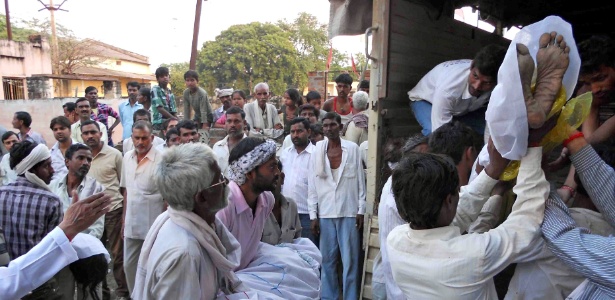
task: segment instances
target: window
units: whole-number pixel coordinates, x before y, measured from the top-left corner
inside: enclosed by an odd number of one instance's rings
[[[7,100],[25,99],[24,94],[24,80],[17,78],[3,78],[2,83],[4,94],[4,98]]]

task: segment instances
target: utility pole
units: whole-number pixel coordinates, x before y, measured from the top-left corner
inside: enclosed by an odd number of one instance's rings
[[[195,70],[196,68],[196,62],[198,42],[198,37],[200,25],[202,2],[207,0],[197,0],[196,3],[196,7],[194,24],[193,33],[192,46],[189,67],[190,70]]]
[[[58,47],[58,43],[56,31],[55,17],[54,14],[56,10],[61,10],[67,12],[67,10],[61,9],[61,6],[68,0],[65,0],[59,5],[57,7],[53,5],[53,0],[49,0],[49,4],[48,5],[42,2],[42,0],[37,0],[45,7],[39,10],[40,11],[47,9],[50,13],[50,18],[52,45],[52,49],[54,65],[53,72],[55,74],[59,74],[58,51],[59,51]]]
[[[12,30],[10,21],[10,17],[8,0],[5,0],[5,13],[6,19],[7,33],[7,37],[10,42],[12,39]]]

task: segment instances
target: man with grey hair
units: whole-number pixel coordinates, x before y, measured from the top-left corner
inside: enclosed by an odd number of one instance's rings
[[[358,91],[353,95],[352,106],[353,104],[354,113],[350,120],[344,127],[342,131],[342,137],[347,140],[355,143],[359,145],[368,139],[368,128],[369,118],[367,109],[368,105],[369,97],[367,93],[362,91]]]
[[[225,226],[216,217],[216,213],[227,206],[228,181],[222,174],[213,151],[208,146],[198,143],[187,143],[168,149],[159,164],[155,167],[155,184],[168,204],[167,211],[158,216],[148,233],[142,248],[133,296],[134,299],[215,299],[219,290],[227,294],[246,290],[233,272],[239,261],[240,245]]]
[[[256,100],[245,105],[244,108],[247,123],[251,126],[253,131],[259,132],[263,133],[263,129],[283,129],[277,110],[273,104],[268,103],[270,97],[270,93],[268,83],[262,82],[255,85],[254,90],[254,96]]]
[[[150,227],[158,216],[165,210],[163,199],[155,182],[154,170],[156,166],[162,159],[162,154],[153,147],[153,141],[154,137],[151,123],[144,121],[138,121],[133,124],[132,133],[132,138],[135,148],[124,155],[120,186],[124,189],[124,215],[123,219],[124,253],[124,270],[129,291],[133,291],[139,256],[145,238]]]

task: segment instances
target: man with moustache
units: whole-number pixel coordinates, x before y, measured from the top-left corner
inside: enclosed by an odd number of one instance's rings
[[[52,161],[52,166],[54,169],[54,173],[52,180],[59,179],[68,173],[68,171],[65,160],[65,153],[70,146],[76,143],[71,137],[71,124],[69,119],[63,116],[58,116],[60,117],[53,118],[50,123],[50,128],[54,135],[54,137],[57,141],[50,150]]]
[[[65,165],[68,172],[50,183],[50,190],[59,197],[62,202],[62,204],[64,214],[72,202],[73,191],[77,191],[78,199],[85,199],[90,196],[104,191],[104,187],[93,178],[87,175],[90,169],[92,158],[92,153],[89,147],[83,144],[77,143],[70,146],[66,151]],[[56,276],[63,299],[71,300],[74,299],[75,287],[75,279],[69,267],[65,267]],[[83,233],[89,234],[99,239],[102,237],[104,226],[104,214],[93,223],[93,224],[83,231]],[[82,286],[78,285],[78,299],[83,299],[82,290]],[[95,291],[100,295],[101,291],[99,286]]]
[[[319,119],[324,116],[325,112],[322,116],[320,115],[321,111],[312,104],[305,104],[301,106],[300,105],[298,114],[299,116],[308,120],[310,125],[317,124]],[[291,135],[286,135],[281,148],[280,151],[293,146],[293,143],[291,139]]]
[[[359,265],[360,237],[365,209],[365,176],[362,164],[360,151],[357,144],[340,138],[342,123],[341,117],[336,112],[328,112],[323,119],[323,130],[327,139],[316,143],[308,169],[308,206],[313,234],[320,237],[320,248],[323,260],[322,267],[322,299],[340,299],[340,291],[338,282],[337,263],[341,252],[343,270],[343,299],[358,299],[358,294],[360,283]]]
[[[284,184],[282,190],[283,195],[295,201],[302,228],[301,236],[308,238],[318,247],[319,242],[315,235],[312,234],[310,226],[311,224],[308,207],[308,173],[304,168],[308,165],[315,147],[310,141],[309,137],[311,133],[310,127],[310,123],[306,118],[298,117],[290,121],[290,135],[292,142],[292,146],[282,150],[280,158],[285,176]]]
[[[63,109],[64,116],[69,119],[70,123],[73,124],[79,121],[79,116],[77,111],[76,110],[76,104],[73,102],[67,102],[62,105]]]
[[[82,136],[82,123],[86,122],[91,120],[92,110],[90,106],[90,102],[85,98],[78,98],[75,103],[77,110],[79,114],[79,121],[71,125],[71,138],[75,141],[80,143],[84,143]],[[108,140],[107,127],[103,123],[96,121],[100,129],[102,134],[101,139],[106,144]]]
[[[245,268],[256,256],[266,221],[273,209],[275,202],[274,195],[270,192],[275,189],[280,173],[275,155],[276,151],[276,144],[271,140],[253,137],[246,137],[240,141],[230,153],[227,175],[230,181],[229,186],[229,205],[215,215],[222,222],[239,242],[241,246],[241,260],[237,270]]]
[[[184,144],[187,143],[198,143],[200,138],[200,134],[198,132],[198,127],[195,121],[189,120],[183,120],[178,123],[176,127],[178,130],[180,138],[180,143]]]
[[[0,187],[0,226],[4,231],[9,257],[16,258],[27,253],[60,223],[63,217],[62,204],[59,198],[49,190],[48,185],[51,181],[54,171],[51,165],[51,158],[48,148],[43,144],[37,144],[26,140],[14,145],[10,152],[10,166],[18,175],[16,181]],[[57,287],[56,279],[52,279],[33,291],[37,294],[41,292],[48,293],[50,300],[58,294],[53,292]]]
[[[168,149],[155,170],[155,183],[169,206],[167,210],[158,217],[152,226],[145,240],[139,261],[139,270],[133,295],[133,299],[215,299],[219,291],[229,294],[243,289],[233,271],[240,251],[240,245],[220,220],[216,219],[216,213],[227,205],[228,182],[217,165],[215,155],[209,147],[200,143],[189,143]]]
[[[246,123],[245,118],[245,112],[238,107],[234,106],[225,111],[226,115],[225,127],[227,134],[225,138],[215,143],[212,148],[217,157],[218,165],[222,171],[225,175],[228,165],[228,161],[231,150],[244,138],[247,137],[243,129]]]
[[[126,87],[128,92],[128,101],[123,102],[119,104],[118,108],[121,122],[123,130],[122,141],[130,137],[132,131],[133,119],[134,113],[138,110],[143,108],[143,105],[137,102],[137,97],[139,93],[140,83],[132,81],[127,83]]]
[[[121,234],[121,228],[123,213],[123,196],[120,190],[120,182],[122,167],[122,153],[116,149],[108,145],[102,141],[102,136],[105,132],[101,132],[98,122],[88,120],[82,124],[82,137],[86,144],[91,149],[93,158],[90,169],[88,174],[104,186],[106,195],[110,196],[112,202],[110,210],[105,214],[103,235],[101,240],[111,251],[113,262],[113,273],[117,286],[115,292],[119,300],[128,298],[129,296],[123,265],[123,238]],[[103,282],[103,290],[104,298],[110,297],[106,279]]]
[[[253,130],[261,132],[265,129],[284,129],[278,115],[277,110],[273,104],[268,103],[271,94],[270,93],[268,83],[262,82],[255,85],[254,90],[256,101],[249,103],[244,106],[244,110],[246,114],[246,120]]]
[[[105,128],[108,128],[108,136],[111,136],[116,126],[120,124],[120,119],[119,115],[112,107],[102,103],[98,103],[98,90],[95,86],[90,86],[85,89],[85,96],[90,104],[91,108],[91,119],[100,122],[105,125]],[[113,117],[115,120],[113,124],[109,127],[108,120],[109,117]],[[109,138],[109,145],[113,146],[112,138]]]
[[[132,135],[134,149],[124,154],[122,173],[120,185],[124,190],[124,214],[123,221],[124,249],[124,268],[129,290],[133,291],[137,269],[137,265],[143,244],[149,229],[156,219],[165,209],[165,205],[156,183],[154,173],[156,166],[162,159],[162,154],[153,147],[154,138],[152,125],[145,121],[138,121],[133,124]]]

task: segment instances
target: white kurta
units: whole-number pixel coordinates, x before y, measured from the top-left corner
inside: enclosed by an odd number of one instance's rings
[[[408,224],[396,227],[387,238],[388,253],[394,278],[400,288],[409,299],[498,299],[493,280],[494,276],[512,263],[526,262],[533,245],[541,238],[540,225],[543,219],[544,209],[544,202],[549,192],[549,184],[545,179],[541,166],[542,150],[538,148],[530,148],[527,155],[522,159],[517,184],[513,190],[518,196],[512,211],[507,220],[501,226],[482,234],[471,234],[461,235],[459,226],[449,226],[424,230],[412,230]],[[458,213],[467,204],[459,201]]]
[[[426,74],[412,90],[407,93],[411,101],[417,101],[424,100],[432,104],[432,112],[431,116],[432,128],[432,132],[444,124],[450,122],[454,116],[459,116],[478,109],[484,106],[489,100],[491,92],[485,93],[478,97],[475,97],[470,94],[468,88],[468,81],[472,60],[461,60],[447,61],[439,64]]]

